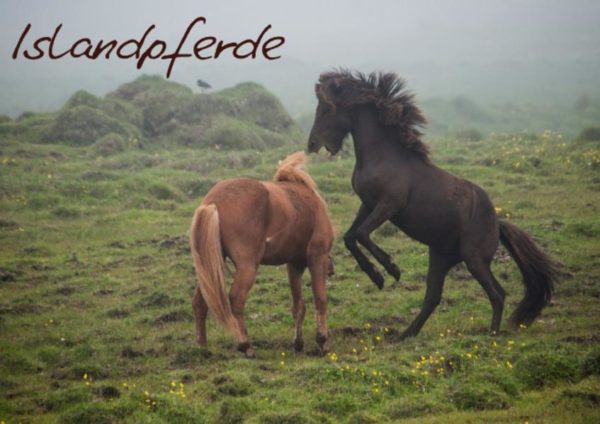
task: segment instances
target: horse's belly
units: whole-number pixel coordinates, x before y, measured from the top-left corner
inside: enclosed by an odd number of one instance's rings
[[[457,221],[448,216],[439,216],[433,219],[428,219],[422,215],[414,216],[411,214],[399,214],[390,220],[402,231],[408,236],[413,239],[429,246],[444,250],[451,248],[457,245],[459,237],[459,230],[457,227]]]
[[[294,228],[288,226],[267,235],[265,242],[265,251],[261,263],[268,265],[278,265],[305,259],[307,250],[308,238],[299,228]]]

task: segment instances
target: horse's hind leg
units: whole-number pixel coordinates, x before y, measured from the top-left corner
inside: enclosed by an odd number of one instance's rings
[[[441,299],[445,277],[447,273],[458,261],[458,259],[442,255],[435,253],[430,247],[429,252],[429,268],[427,278],[426,295],[420,313],[406,330],[402,333],[401,338],[412,337],[417,335],[427,320],[439,304]]]
[[[311,276],[311,285],[315,304],[317,329],[316,340],[321,354],[326,354],[329,350],[329,343],[327,321],[327,308],[326,285],[326,279],[329,267],[329,258],[327,253],[312,256],[309,251],[309,261],[308,265]]]
[[[304,344],[302,332],[302,326],[305,315],[306,309],[305,303],[302,295],[301,278],[305,269],[305,265],[291,264],[291,263],[287,265],[288,276],[291,288],[293,304],[291,309],[294,320],[295,327],[294,334],[294,349],[298,352],[302,351]]]
[[[248,338],[247,332],[244,321],[244,306],[248,293],[254,282],[257,269],[257,265],[246,263],[236,263],[236,270],[234,276],[234,280],[230,290],[229,295],[232,312],[238,323],[240,334],[238,337],[238,350],[246,355],[246,357],[254,357],[254,353]]]
[[[490,330],[493,334],[497,334],[500,329],[500,325],[504,306],[505,292],[504,290],[497,281],[491,271],[490,265],[491,261],[485,261],[478,257],[468,258],[465,261],[469,270],[475,279],[478,281],[485,291],[491,303],[493,310],[493,315]]]
[[[206,321],[208,309],[207,305],[200,291],[199,287],[196,287],[193,297],[192,301],[192,305],[195,318],[196,328],[196,335],[197,343],[205,347],[207,343],[206,332]]]

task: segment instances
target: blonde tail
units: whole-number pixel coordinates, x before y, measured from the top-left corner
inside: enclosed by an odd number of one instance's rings
[[[238,323],[231,311],[231,306],[226,290],[226,285],[224,271],[224,261],[220,235],[219,215],[215,204],[205,205],[196,209],[192,222],[190,233],[190,245],[197,277],[198,286],[203,297],[214,317],[229,331],[239,338],[240,334]]]

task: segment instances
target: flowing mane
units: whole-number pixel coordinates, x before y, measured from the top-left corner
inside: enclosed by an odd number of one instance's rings
[[[429,148],[421,139],[422,134],[419,128],[423,127],[427,122],[423,112],[415,105],[414,94],[405,89],[406,82],[394,73],[374,72],[367,75],[359,72],[353,72],[346,69],[321,74],[318,83],[315,88],[317,98],[333,107],[349,107],[370,104],[374,105],[379,112],[380,121],[386,126],[396,131],[397,141],[405,146],[408,150],[412,151],[424,160],[429,161]]]
[[[279,163],[273,178],[274,181],[285,181],[303,184],[317,192],[317,186],[312,177],[302,168],[306,161],[306,155],[302,150],[289,155],[281,161]]]

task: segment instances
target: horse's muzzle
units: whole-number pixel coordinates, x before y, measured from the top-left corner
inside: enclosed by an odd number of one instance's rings
[[[310,153],[318,153],[321,147],[318,143],[313,140],[309,140],[307,148],[307,152]]]

